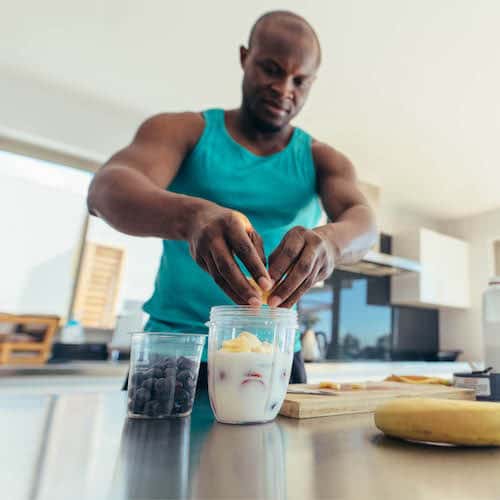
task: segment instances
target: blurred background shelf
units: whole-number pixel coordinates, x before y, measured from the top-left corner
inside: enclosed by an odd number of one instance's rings
[[[17,315],[5,313],[0,313],[0,364],[43,364],[48,360],[51,354],[52,341],[60,323],[60,318],[57,316],[43,315]]]

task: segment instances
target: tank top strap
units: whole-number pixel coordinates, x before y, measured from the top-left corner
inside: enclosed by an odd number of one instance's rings
[[[220,129],[223,124],[224,116],[224,109],[209,109],[202,112],[205,122],[205,127],[204,132],[208,133],[215,130]]]

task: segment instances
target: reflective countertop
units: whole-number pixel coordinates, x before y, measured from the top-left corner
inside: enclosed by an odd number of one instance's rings
[[[154,499],[328,499],[441,500],[498,499],[500,494],[500,448],[474,449],[424,445],[397,441],[385,437],[376,430],[371,414],[320,418],[299,421],[280,417],[275,422],[261,425],[234,426],[215,423],[206,394],[199,395],[191,418],[158,421],[130,420],[126,418],[125,393],[107,393],[98,394],[26,395],[0,398],[0,497],[5,500]]]

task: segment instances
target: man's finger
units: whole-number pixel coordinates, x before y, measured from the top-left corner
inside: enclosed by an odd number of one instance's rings
[[[224,278],[219,272],[214,260],[211,254],[210,254],[203,258],[207,271],[212,277],[217,285],[237,304],[242,305],[246,304],[246,302],[243,298],[238,295],[232,287]]]
[[[295,262],[298,258],[304,248],[305,242],[302,236],[297,233],[287,233],[279,245],[269,258],[269,273],[271,278],[275,283],[279,282]]]
[[[261,301],[256,290],[249,282],[243,274],[226,245],[224,244],[213,245],[211,251],[211,255],[219,274],[232,289],[234,293],[238,295],[241,304],[260,305]]]
[[[261,239],[261,237],[257,232],[253,230],[253,231],[249,233],[250,238],[255,247],[260,258],[264,265],[265,267],[267,263],[262,237]]]
[[[261,259],[257,250],[249,236],[239,224],[230,231],[229,231],[227,236],[229,245],[234,254],[240,259],[256,282],[263,288],[268,290],[271,286],[270,278],[264,264]]]
[[[281,303],[280,307],[285,308],[290,308],[299,300],[301,296],[305,293],[314,285],[317,280],[317,275],[311,275],[297,288],[293,294],[289,296],[287,300]]]
[[[316,274],[317,260],[317,256],[315,250],[310,246],[305,246],[285,278],[276,288],[273,292],[268,301],[268,304],[272,307],[276,307],[287,301],[295,292],[313,273]]]

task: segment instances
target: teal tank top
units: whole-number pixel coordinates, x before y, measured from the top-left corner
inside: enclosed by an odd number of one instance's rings
[[[225,207],[237,210],[245,214],[263,239],[266,257],[272,253],[288,230],[297,225],[312,228],[317,225],[321,214],[321,207],[316,190],[316,174],[311,151],[312,137],[299,128],[295,128],[289,144],[281,151],[268,156],[257,156],[236,142],[229,134],[225,126],[223,109],[213,109],[204,112],[205,125],[204,130],[197,144],[183,162],[177,175],[169,187],[169,191],[206,199]],[[191,257],[187,241],[164,240],[162,254],[152,297],[144,304],[144,311],[151,316],[145,327],[147,331],[165,331],[195,333],[207,333],[206,324],[211,306],[233,304],[230,298],[218,287],[209,274],[202,270]],[[300,350],[300,339],[298,333],[294,350]],[[206,344],[202,359],[206,361]]]

